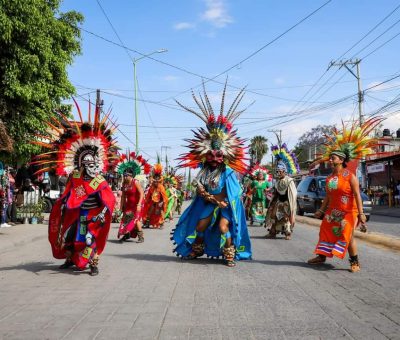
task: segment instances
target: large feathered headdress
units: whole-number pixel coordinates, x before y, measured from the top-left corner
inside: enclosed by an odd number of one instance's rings
[[[325,135],[326,141],[323,145],[325,146],[325,152],[319,155],[316,161],[317,163],[329,161],[329,157],[334,154],[343,158],[347,162],[354,159],[361,159],[365,156],[373,152],[372,148],[376,147],[380,144],[378,139],[369,136],[373,129],[383,121],[383,118],[379,117],[375,117],[367,120],[360,126],[358,121],[353,122],[350,128],[347,128],[342,121],[342,130],[339,130],[335,127],[332,132],[332,135]]]
[[[263,174],[263,178],[266,179],[268,178],[268,172],[269,172],[267,168],[263,167],[258,164],[257,164],[252,168],[250,169],[249,173],[253,178],[257,178],[260,172],[261,173]]]
[[[294,175],[301,171],[300,170],[300,169],[297,158],[294,152],[290,151],[287,146],[284,142],[280,147],[274,144],[271,148],[272,153],[274,156],[277,162],[277,169],[279,169],[284,170],[287,174]]]
[[[120,174],[130,174],[134,177],[140,175],[146,175],[150,173],[151,169],[151,165],[140,155],[136,155],[135,151],[130,153],[120,155],[119,159],[115,163],[115,170]]]
[[[194,132],[194,138],[185,140],[190,144],[186,146],[191,150],[179,158],[181,161],[180,167],[187,167],[196,168],[202,165],[206,160],[206,156],[209,151],[220,150],[222,153],[224,163],[239,173],[246,173],[244,141],[237,136],[237,130],[233,130],[233,122],[246,110],[236,110],[244,95],[244,89],[241,90],[232,103],[226,114],[224,114],[224,108],[227,82],[225,85],[222,95],[220,110],[217,117],[208,98],[203,82],[203,87],[204,95],[199,94],[199,98],[197,98],[192,90],[192,96],[200,111],[200,112],[183,105],[177,101],[178,104],[187,111],[195,115],[205,122],[207,129],[201,128]]]
[[[48,127],[49,136],[36,135],[37,139],[31,143],[44,147],[49,151],[36,156],[32,164],[37,164],[43,166],[37,173],[45,172],[54,169],[57,175],[67,175],[81,168],[85,156],[90,155],[92,156],[99,172],[106,172],[114,160],[117,147],[112,135],[116,127],[112,121],[109,127],[110,120],[109,117],[111,111],[101,119],[100,116],[100,107],[96,106],[93,121],[91,119],[91,107],[89,102],[88,122],[84,122],[82,118],[82,114],[77,102],[73,99],[81,121],[71,121],[59,111],[60,121],[53,118],[51,122],[45,122]]]

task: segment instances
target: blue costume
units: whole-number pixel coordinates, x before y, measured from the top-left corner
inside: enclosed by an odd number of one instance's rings
[[[189,140],[189,151],[180,157],[181,167],[200,168],[196,181],[197,195],[192,203],[181,216],[171,238],[176,246],[174,250],[178,256],[194,259],[205,254],[212,257],[223,256],[227,266],[235,267],[235,260],[246,259],[251,259],[251,246],[247,228],[244,208],[241,199],[242,190],[236,177],[236,173],[244,174],[247,170],[244,141],[237,136],[237,131],[233,129],[233,122],[245,110],[236,110],[244,94],[244,88],[240,91],[225,114],[224,111],[226,88],[225,84],[218,116],[216,116],[204,88],[204,96],[197,97],[192,94],[200,112],[176,102],[184,109],[200,118],[206,123],[206,127],[194,131],[194,138]]]
[[[247,228],[244,208],[241,199],[241,188],[234,172],[231,168],[227,167],[222,173],[217,187],[213,189],[206,187],[206,190],[211,194],[215,195],[221,193],[225,188],[227,199],[228,207],[221,209],[215,204],[205,201],[202,197],[198,196],[194,199],[190,206],[184,211],[173,233],[172,239],[176,245],[174,252],[181,256],[188,256],[191,251],[193,243],[197,236],[196,226],[199,220],[206,218],[212,214],[212,218],[210,224],[204,233],[204,251],[207,256],[218,257],[222,255],[222,249],[225,244],[227,236],[221,234],[217,223],[221,216],[225,218],[229,221],[229,232],[236,250],[235,259],[250,259],[252,254],[250,240]]]

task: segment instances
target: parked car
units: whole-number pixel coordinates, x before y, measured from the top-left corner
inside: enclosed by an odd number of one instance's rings
[[[315,213],[321,206],[322,202],[326,195],[326,176],[307,176],[301,180],[297,187],[297,214],[302,216],[305,213]],[[372,203],[368,196],[364,193],[360,192],[363,203],[363,210],[366,216],[367,221],[369,220],[372,208]]]

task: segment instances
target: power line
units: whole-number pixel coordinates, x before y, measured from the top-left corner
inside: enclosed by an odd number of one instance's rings
[[[287,29],[276,37],[265,44],[260,48],[255,51],[248,56],[243,59],[215,76],[206,81],[213,81],[217,78],[227,73],[231,70],[241,65],[259,53],[267,47],[271,45],[287,34],[302,23],[315,14],[331,2],[333,0],[329,0],[315,10],[310,13],[299,21]],[[167,98],[160,101],[163,102],[172,99],[180,95],[188,92],[197,87],[202,86],[202,83],[190,89],[180,92],[176,96]]]
[[[349,52],[374,31],[384,22],[395,12],[400,8],[400,5],[398,5],[388,14],[382,19],[362,37],[340,56],[336,60],[340,59]],[[327,69],[318,79],[312,88],[309,89],[306,93],[300,100],[303,101],[308,94],[314,89],[321,80],[327,73],[329,69]],[[308,101],[316,95],[333,77],[338,71],[338,68],[333,75],[322,85],[319,88],[308,100]],[[315,100],[317,100],[323,96],[328,90],[338,83],[338,80],[335,84],[334,82],[332,86],[326,91]],[[295,110],[300,105],[298,104],[291,110]],[[386,29],[386,31],[384,33],[388,31]],[[381,33],[381,35],[379,37],[383,35]],[[311,104],[312,105],[315,101]],[[340,78],[341,79],[344,77]]]

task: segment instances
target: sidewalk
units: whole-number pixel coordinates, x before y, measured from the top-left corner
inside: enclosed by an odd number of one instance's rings
[[[354,236],[359,239],[379,247],[382,247],[397,251],[400,251],[400,238],[394,236],[376,232],[372,232],[368,231],[364,233],[357,230],[354,232]],[[322,221],[311,217],[302,216],[296,215],[296,222],[303,223],[314,227],[319,228]]]
[[[17,224],[9,228],[0,228],[0,254],[13,250],[18,247],[24,246],[29,243],[32,242],[47,238],[48,232],[48,220],[43,221],[46,224]]]
[[[391,207],[391,208],[386,205],[382,206],[377,205],[372,207],[371,215],[377,215],[393,217],[400,218],[400,207]]]

